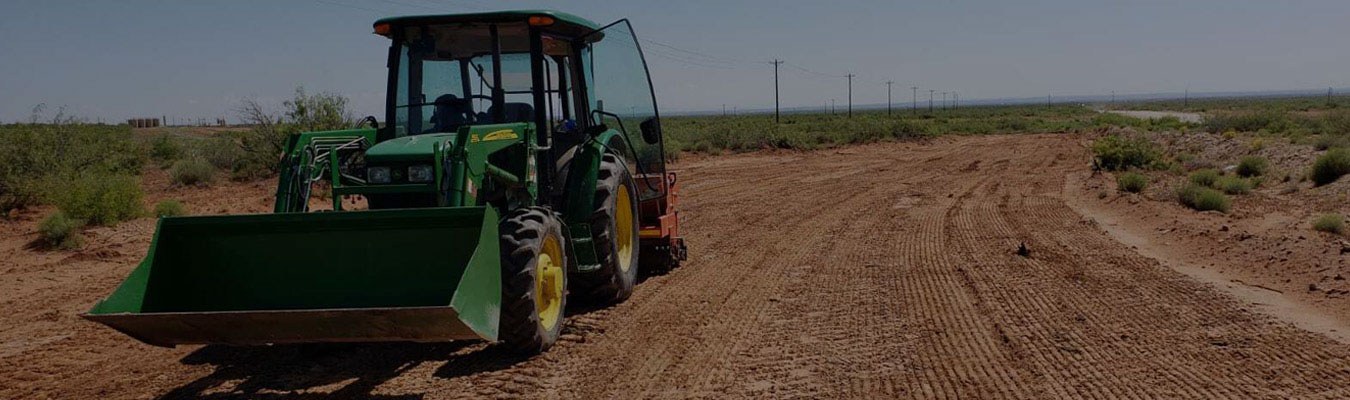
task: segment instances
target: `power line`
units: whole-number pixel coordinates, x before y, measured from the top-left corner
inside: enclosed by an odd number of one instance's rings
[[[488,10],[498,8],[497,6],[494,6],[480,2],[475,1],[459,0],[449,1],[451,0],[442,0],[445,1],[455,3],[462,3],[462,5],[479,10]],[[437,2],[429,0],[423,0],[423,2],[431,4],[438,4]]]
[[[407,3],[397,1],[393,0],[379,0],[385,3],[403,6],[408,7],[412,7],[424,9],[434,11],[448,11],[438,7],[434,7],[417,4]]]
[[[651,44],[669,49],[675,51],[703,58],[711,61],[715,61],[727,63],[747,63],[745,64],[758,63],[755,61],[746,60],[728,57],[716,56],[701,52],[686,49],[651,39],[645,38],[641,41]]]
[[[829,78],[833,78],[844,77],[841,75],[837,75],[829,74],[812,70],[795,64],[785,62],[785,65],[801,71],[821,77]]]
[[[333,5],[344,7],[372,12],[380,14],[389,14],[386,11],[369,8],[331,1],[321,0],[314,0],[315,2],[324,4]]]

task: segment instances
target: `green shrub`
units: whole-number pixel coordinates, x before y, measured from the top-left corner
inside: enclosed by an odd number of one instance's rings
[[[186,213],[184,206],[178,200],[164,200],[157,203],[154,209],[154,214],[159,217],[173,217],[185,215]]]
[[[1177,193],[1178,199],[1182,204],[1199,211],[1215,211],[1226,212],[1230,209],[1231,203],[1230,199],[1222,192],[1203,186],[1195,184],[1190,184],[1179,189]]]
[[[223,136],[221,137],[214,137],[197,141],[192,145],[191,153],[206,160],[212,165],[218,169],[227,170],[232,170],[239,161],[243,152],[236,138]]]
[[[166,166],[180,158],[184,152],[183,146],[174,138],[170,135],[166,134],[161,134],[151,140],[150,149],[149,153],[152,160],[158,162],[160,166]]]
[[[1245,177],[1250,177],[1263,175],[1269,169],[1269,164],[1266,159],[1258,156],[1249,156],[1241,159],[1236,168],[1236,174]]]
[[[1326,232],[1336,234],[1342,234],[1346,232],[1344,224],[1344,220],[1342,216],[1338,214],[1323,214],[1313,221],[1313,228],[1318,231]]]
[[[1127,172],[1119,175],[1117,178],[1118,189],[1125,192],[1136,193],[1142,192],[1146,187],[1148,183],[1148,178],[1142,174],[1134,172]]]
[[[108,225],[138,217],[143,214],[142,193],[136,178],[128,175],[98,174],[89,173],[81,175],[66,185],[65,190],[57,200],[58,207],[72,217],[97,225]]]
[[[1350,148],[1333,148],[1317,158],[1314,162],[1310,176],[1314,183],[1318,186],[1329,184],[1335,181],[1344,175],[1350,173]]]
[[[1314,148],[1318,150],[1327,150],[1333,148],[1350,147],[1350,136],[1344,135],[1323,134],[1317,136],[1313,143]]]
[[[1287,123],[1289,117],[1282,111],[1259,111],[1257,112],[1242,112],[1218,113],[1205,118],[1204,125],[1207,131],[1214,133],[1241,132],[1254,132],[1264,130],[1273,131]]]
[[[176,161],[170,171],[170,176],[173,182],[180,185],[186,185],[208,184],[213,180],[215,172],[215,168],[211,163],[200,157],[192,157]]]
[[[1205,187],[1213,187],[1221,176],[1220,170],[1212,169],[1201,169],[1190,174],[1189,179],[1191,183]]]
[[[1253,186],[1252,182],[1246,179],[1234,176],[1222,176],[1214,183],[1213,187],[1222,191],[1227,194],[1247,194],[1252,190]]]
[[[131,129],[124,125],[92,125],[57,121],[53,124],[16,124],[0,125],[0,209],[9,209],[54,202],[76,176],[85,173],[122,174],[137,174],[143,162],[143,146],[132,137]]]
[[[1100,167],[1109,170],[1122,170],[1133,167],[1138,168],[1147,168],[1153,166],[1160,158],[1160,154],[1153,144],[1144,138],[1124,138],[1119,135],[1109,135],[1094,141],[1092,148]]]
[[[84,225],[81,221],[69,217],[62,211],[58,210],[46,218],[39,224],[38,229],[40,236],[44,243],[51,247],[63,249],[72,249],[77,248],[83,243],[78,230]]]

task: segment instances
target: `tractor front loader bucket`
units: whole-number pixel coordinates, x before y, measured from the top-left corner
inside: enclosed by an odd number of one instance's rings
[[[464,339],[496,340],[501,289],[496,212],[486,206],[453,208],[162,218],[146,258],[114,292],[83,317],[109,326],[149,344],[164,346],[212,343],[245,345],[279,343],[389,341],[438,341]]]

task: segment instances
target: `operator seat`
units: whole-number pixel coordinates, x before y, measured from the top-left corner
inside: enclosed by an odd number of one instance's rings
[[[435,108],[431,118],[432,127],[422,133],[429,133],[452,132],[460,126],[470,122],[472,114],[471,105],[467,99],[461,99],[453,94],[445,94],[438,97],[434,102]]]

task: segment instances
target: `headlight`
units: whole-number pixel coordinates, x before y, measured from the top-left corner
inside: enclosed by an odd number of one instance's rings
[[[417,182],[419,183],[432,181],[434,176],[434,171],[431,165],[416,165],[408,167],[408,182]]]
[[[369,182],[379,184],[385,184],[391,181],[390,167],[371,167],[367,169],[367,178]]]

